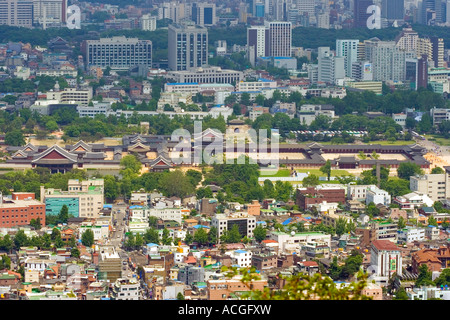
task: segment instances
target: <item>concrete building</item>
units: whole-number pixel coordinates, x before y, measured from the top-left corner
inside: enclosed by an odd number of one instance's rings
[[[92,106],[88,105],[81,105],[77,106],[77,111],[79,115],[80,119],[82,117],[88,117],[93,118],[97,115],[99,114],[103,114],[106,116],[107,113],[111,110],[111,106],[113,102],[103,102],[93,101],[92,100],[93,104]]]
[[[331,51],[329,47],[318,47],[318,82],[324,82],[327,84],[336,84],[338,79],[344,79],[346,74],[345,63],[345,57],[335,55],[335,53]]]
[[[266,40],[266,44],[268,47],[268,56],[277,57],[291,57],[292,37],[292,26],[291,22],[281,21],[272,21],[264,23],[267,29],[268,27],[268,32]]]
[[[399,230],[398,231],[398,235],[397,239],[398,243],[403,244],[410,243],[416,241],[424,241],[425,239],[425,228],[406,227],[406,228]]]
[[[193,68],[203,67],[208,64],[208,32],[205,27],[185,24],[181,25],[174,24],[169,26],[168,33],[168,59],[169,69],[175,71],[189,70]],[[191,81],[195,83],[200,81]]]
[[[48,189],[41,185],[40,193],[42,202],[45,203],[46,209],[46,214],[51,215],[58,215],[61,209],[64,204],[69,208],[69,215],[76,217],[96,218],[101,210],[103,209],[104,201],[104,184],[103,179],[92,179],[81,181],[73,179],[68,181],[68,191],[64,191],[59,189],[48,188]]]
[[[391,202],[391,197],[389,193],[375,186],[369,186],[366,192],[366,204],[370,204],[372,201],[375,205],[380,204],[382,204],[388,207]]]
[[[300,252],[303,246],[309,243],[317,243],[325,245],[330,247],[331,243],[331,235],[318,232],[309,232],[289,233],[278,231],[271,231],[268,236],[268,239],[278,242],[279,246],[279,252],[283,253],[287,253]]]
[[[359,40],[351,39],[352,40],[346,39],[336,39],[336,56],[341,57],[345,57],[344,62],[345,74],[348,78],[352,76],[352,64],[358,60],[358,48]]]
[[[20,27],[24,27],[31,28],[33,23],[33,1],[29,0],[2,0],[0,3],[0,25],[6,25]]]
[[[373,241],[378,240],[388,240],[394,243],[396,243],[398,239],[398,225],[396,222],[378,221],[374,221],[370,223],[371,234],[372,234],[371,238]]]
[[[234,225],[238,226],[240,234],[243,236],[252,237],[253,235],[253,231],[256,227],[256,217],[245,212],[240,212],[232,214],[217,214],[211,218],[211,226],[214,226],[217,230],[218,233],[217,236],[218,239],[223,235],[225,231],[230,231]]]
[[[135,278],[120,278],[115,281],[112,287],[111,300],[140,300],[140,285],[139,281]]]
[[[215,25],[217,21],[216,12],[216,7],[215,3],[199,2],[195,2],[190,5],[191,9],[191,20],[195,22],[196,25],[203,26],[211,26]]]
[[[139,23],[141,30],[148,31],[155,31],[157,27],[156,22],[156,17],[148,14],[145,14],[144,16],[143,14],[139,20]]]
[[[232,263],[235,265],[239,267],[250,267],[252,263],[252,252],[248,250],[234,250],[229,254],[232,259]]]
[[[228,300],[233,297],[236,297],[235,292],[240,291],[238,292],[248,291],[251,289],[243,284],[240,279],[223,279],[221,280],[210,280],[206,281],[207,285],[207,300]],[[260,280],[251,280],[251,287],[255,290],[262,290],[268,285],[267,280],[264,279]]]
[[[63,104],[77,104],[83,106],[88,106],[89,103],[93,96],[93,91],[92,87],[80,88],[68,87],[63,90],[54,91],[50,91],[46,92],[46,96],[47,100],[54,100],[58,102],[56,103]]]
[[[430,109],[430,114],[432,118],[434,127],[435,126],[438,125],[444,121],[449,121],[450,119],[450,109],[443,108],[439,108],[433,107],[434,108]]]
[[[315,120],[317,116],[322,115],[326,116],[330,118],[330,120],[334,120],[338,117],[335,115],[334,106],[332,105],[316,105],[307,104],[300,106],[300,110],[297,111],[297,116],[301,124],[310,125]]]
[[[247,29],[247,47],[253,52],[249,56],[253,58],[249,60],[254,66],[258,57],[264,57],[269,55],[268,51],[268,47],[266,44],[266,40],[268,36],[268,29],[264,26],[252,26]]]
[[[136,206],[130,206],[130,216],[133,219],[148,220],[148,218],[152,216],[162,220],[170,221],[175,221],[181,224],[182,220],[182,215],[185,213],[181,207],[177,208],[174,207],[170,208],[151,208],[147,206]]]
[[[373,272],[372,276],[376,283],[385,285],[391,276],[395,273],[399,276],[403,275],[402,259],[402,255],[400,250],[395,244],[388,240],[376,240],[372,242],[370,258],[371,256],[370,264]]]
[[[124,36],[117,36],[110,38],[101,38],[98,40],[84,40],[82,43],[82,52],[84,53],[85,61],[85,67],[89,68],[92,66],[96,66],[104,68],[108,66],[114,69],[128,69],[132,67],[141,65],[151,67],[152,65],[152,42],[149,40],[140,40],[137,38],[127,38]]]
[[[369,40],[365,40],[365,53],[366,59],[372,63],[373,69],[373,79],[376,81],[385,81],[389,80],[396,81],[404,81],[405,77],[405,59],[416,56],[414,52],[408,52],[398,48],[395,41],[382,41],[377,38],[373,38]]]
[[[44,29],[49,26],[60,25],[66,22],[67,8],[67,0],[33,0],[33,22],[42,25]]]
[[[402,196],[398,196],[394,198],[393,202],[399,205],[401,209],[412,210],[419,207],[426,206],[430,207],[433,205],[434,201],[425,194],[416,192],[412,192]]]
[[[369,188],[375,187],[375,185],[363,185],[349,184],[347,187],[347,199],[354,200],[360,200],[358,201],[366,200],[367,192]]]
[[[446,172],[442,174],[427,174],[419,176],[410,176],[410,187],[411,191],[420,193],[425,194],[434,201],[438,201],[443,200],[450,197],[450,190],[447,186],[447,177]]]
[[[191,70],[171,71],[168,72],[166,77],[178,83],[191,83],[196,82],[201,84],[208,83],[225,83],[229,84],[236,83],[240,82],[243,78],[243,72],[234,70],[224,69],[217,67],[199,67]]]

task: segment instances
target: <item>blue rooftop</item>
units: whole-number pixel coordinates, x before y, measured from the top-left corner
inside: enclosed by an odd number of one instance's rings
[[[135,205],[134,206],[130,206],[129,209],[134,209],[143,208],[143,206]]]

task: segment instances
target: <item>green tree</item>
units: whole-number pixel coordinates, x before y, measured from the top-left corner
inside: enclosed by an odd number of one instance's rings
[[[261,279],[259,275],[254,268],[240,268],[230,267],[232,268],[223,267],[222,270],[229,278],[234,277],[237,275],[242,275],[241,282],[248,287],[248,291],[243,298],[254,300],[295,300],[293,301],[302,300],[371,300],[371,297],[363,295],[363,290],[367,285],[367,275],[361,272],[357,275],[357,281],[352,282],[347,286],[338,286],[330,277],[317,273],[311,276],[300,273],[296,275],[289,276],[277,275],[281,278],[285,280],[285,284],[282,289],[278,290],[266,287],[262,290],[251,289],[252,281]]]
[[[91,229],[87,229],[87,230],[83,232],[81,239],[82,244],[87,247],[91,247],[94,243],[94,234],[92,230]]]
[[[436,286],[450,286],[450,270],[449,268],[445,268],[441,273],[435,280],[435,282]]]
[[[205,230],[204,228],[200,228],[195,232],[194,237],[194,242],[196,242],[201,246],[205,245],[209,243],[208,234]]]
[[[210,245],[215,244],[217,244],[217,233],[218,235],[217,228],[215,226],[211,226],[210,230],[208,234],[208,238]]]
[[[446,172],[440,167],[436,167],[431,170],[431,174],[442,174]]]
[[[305,187],[315,187],[320,184],[320,181],[318,176],[313,174],[311,174],[302,179],[302,185]]]
[[[159,235],[157,229],[156,230],[154,226],[146,230],[146,231],[144,234],[144,239],[145,243],[152,243],[159,244],[160,242]]]
[[[166,228],[163,229],[162,238],[162,244],[165,245],[171,245],[173,241],[173,239],[171,238],[169,230]]]
[[[406,226],[406,222],[404,218],[400,216],[398,220],[398,224],[397,225],[399,230],[402,229],[404,229]]]
[[[259,225],[254,229],[253,233],[255,238],[255,240],[259,243],[266,239],[267,231],[268,230]]]
[[[29,241],[28,236],[26,235],[24,230],[18,230],[14,236],[14,246],[16,249],[17,250],[24,246],[27,246]]]
[[[142,248],[142,247],[144,244],[144,240],[143,236],[139,233],[137,233],[135,239],[135,246],[137,249]]]
[[[330,160],[327,160],[324,166],[320,167],[320,171],[327,176],[327,180],[330,181],[331,171],[331,164]]]
[[[194,237],[191,233],[187,232],[185,237],[184,242],[188,245],[192,244],[194,241]]]
[[[80,258],[80,251],[77,247],[73,247],[71,250],[71,256],[76,258]]]
[[[127,155],[123,157],[120,162],[120,165],[122,169],[121,171],[126,171],[124,170],[130,169],[132,173],[137,174],[139,173],[142,166],[141,162],[138,160],[136,156],[132,155]]]
[[[437,221],[433,216],[429,216],[427,222],[429,226],[436,226],[437,228],[438,224]]]
[[[239,229],[237,225],[233,225],[231,229],[232,230],[229,230],[228,238],[228,242],[231,243],[236,243],[241,241],[242,236],[239,231]]]
[[[418,277],[416,280],[415,285],[416,287],[432,285],[433,287],[435,284],[432,280],[432,272],[430,271],[429,270],[427,265],[426,264],[422,264],[421,266],[420,264]]]
[[[31,226],[37,230],[40,230],[41,228],[41,221],[39,217],[36,219],[31,219],[30,222],[30,226]]]
[[[422,174],[423,172],[420,166],[415,163],[411,162],[402,162],[399,166],[397,170],[398,176],[399,178],[404,179],[409,181],[410,177],[418,174]]]
[[[69,213],[68,208],[66,204],[65,203],[62,207],[58,216],[58,221],[61,223],[67,223],[69,217]]]
[[[343,217],[339,217],[336,221],[335,230],[337,235],[340,236],[345,233],[346,228],[347,224],[347,220]]]
[[[185,300],[185,297],[184,296],[180,291],[177,295],[177,300]]]
[[[25,140],[22,132],[20,129],[16,129],[8,132],[6,132],[4,140],[6,145],[15,146],[21,146],[25,145]]]

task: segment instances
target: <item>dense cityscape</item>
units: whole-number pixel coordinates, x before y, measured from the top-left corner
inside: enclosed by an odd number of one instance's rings
[[[0,0],[0,300],[205,300],[212,301],[277,300],[450,300],[450,25],[450,0],[241,0],[237,1],[153,0],[116,1]],[[177,314],[213,315],[214,309],[189,309],[188,305]],[[269,313],[270,309],[249,306],[237,314]]]

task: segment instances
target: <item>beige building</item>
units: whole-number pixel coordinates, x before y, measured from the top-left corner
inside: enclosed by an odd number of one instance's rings
[[[434,201],[438,201],[443,200],[450,196],[450,188],[447,188],[448,183],[447,173],[441,174],[427,174],[419,176],[410,176],[410,188],[413,192],[417,192],[425,194]]]
[[[93,96],[93,91],[91,87],[80,89],[69,87],[61,91],[50,91],[46,93],[47,100],[56,100],[60,103],[76,103],[83,106],[87,106],[92,98]]]
[[[104,205],[104,179],[92,179],[81,181],[74,179],[68,180],[68,190],[64,191],[60,189],[55,189],[51,188],[47,189],[43,186],[41,186],[40,195],[41,193],[41,202],[46,203],[46,214],[53,215],[58,215],[63,205],[66,204],[69,209],[69,213],[76,217],[97,218]]]

